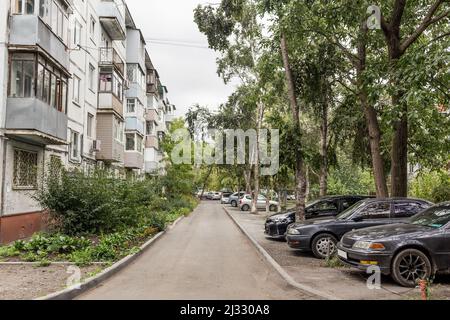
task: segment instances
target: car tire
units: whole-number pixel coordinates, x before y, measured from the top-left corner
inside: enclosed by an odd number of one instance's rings
[[[269,211],[274,212],[276,212],[278,208],[277,207],[276,205],[270,205],[269,210]]]
[[[338,241],[333,235],[329,234],[320,234],[313,239],[311,248],[313,253],[316,258],[321,259],[326,259],[326,258],[334,255],[337,249],[337,245]]]
[[[391,273],[393,280],[402,286],[405,287],[413,288],[417,286],[419,280],[426,280],[430,278],[432,274],[432,265],[429,259],[426,254],[419,250],[415,249],[407,249],[398,253],[393,260]]]
[[[243,205],[241,208],[241,210],[246,212],[250,211],[250,206],[248,205]]]
[[[237,201],[236,200],[232,200],[231,202],[231,206],[233,207],[237,207]]]

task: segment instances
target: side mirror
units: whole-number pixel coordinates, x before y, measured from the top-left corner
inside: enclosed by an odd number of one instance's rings
[[[364,217],[361,215],[359,215],[355,217],[352,219],[354,222],[360,222],[364,220]]]

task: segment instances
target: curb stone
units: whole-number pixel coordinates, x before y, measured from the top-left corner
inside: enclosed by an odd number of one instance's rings
[[[240,230],[250,241],[254,245],[258,251],[263,257],[279,274],[289,285],[299,290],[307,292],[311,294],[319,297],[326,300],[341,300],[339,297],[317,290],[309,286],[301,284],[295,281],[282,266],[275,261],[272,257],[244,228],[232,215],[224,206],[223,209],[225,212]]]
[[[58,292],[54,293],[33,300],[71,300],[80,295],[95,287],[102,282],[108,279],[122,270],[133,262],[145,252],[149,248],[154,244],[164,235],[170,230],[172,230],[179,222],[185,218],[185,216],[181,216],[172,224],[168,227],[166,231],[163,231],[157,234],[140,247],[139,252],[128,256],[117,262],[97,275],[93,277],[86,279],[83,283],[75,285]]]

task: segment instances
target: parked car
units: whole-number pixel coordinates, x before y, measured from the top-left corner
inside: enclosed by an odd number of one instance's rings
[[[230,192],[224,192],[223,194],[222,192],[221,203],[222,204],[229,204],[230,202],[230,196],[233,194]]]
[[[240,191],[242,192],[237,192],[231,195],[230,198],[230,205],[233,207],[238,207],[239,204],[239,200],[247,193]]]
[[[336,196],[324,197],[310,203],[306,207],[306,219],[310,219],[320,217],[335,216],[347,209],[359,201],[369,198],[368,196],[361,196],[356,195],[352,196]],[[295,222],[296,216],[295,211],[287,211],[270,217],[266,220],[265,227],[265,234],[269,237],[280,239],[285,238],[288,226]]]
[[[213,192],[206,192],[204,195],[204,197],[208,200],[212,200]]]
[[[289,202],[290,201],[296,200],[296,195],[294,194],[288,194],[286,198]]]
[[[338,255],[341,261],[348,265],[364,270],[370,265],[379,266],[383,274],[390,275],[399,284],[406,287],[415,287],[420,279],[427,279],[437,272],[450,270],[450,201],[430,208],[415,216],[406,222],[382,227],[376,227],[359,230],[346,234],[338,245]],[[406,206],[405,210],[409,211],[410,207]]]
[[[251,210],[252,202],[252,196],[248,194],[246,194],[241,198],[239,203],[239,207],[241,211],[249,211]],[[267,202],[267,198],[263,195],[259,195],[257,201],[257,206],[258,210],[265,210],[266,208]],[[279,203],[275,201],[269,201],[269,209],[272,213],[273,212],[278,210]]]
[[[305,222],[292,224],[288,229],[286,238],[290,247],[296,249],[307,251],[312,251],[317,258],[323,259],[335,253],[338,241],[347,233],[353,230],[361,229],[369,227],[392,224],[402,222],[433,205],[425,200],[415,199],[408,199],[369,199],[361,201],[339,215],[335,218],[327,219],[313,219]]]
[[[210,196],[210,200],[216,201],[217,200],[221,200],[221,193],[219,192],[212,192]]]

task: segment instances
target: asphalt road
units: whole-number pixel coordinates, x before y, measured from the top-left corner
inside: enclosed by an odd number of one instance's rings
[[[166,299],[198,300],[203,299],[231,300],[304,299],[314,298],[308,294],[289,287],[279,275],[258,255],[257,251],[223,211],[220,205],[210,202],[203,202],[191,216],[183,220],[132,264],[110,279],[78,298],[83,299],[135,299],[139,300]]]

